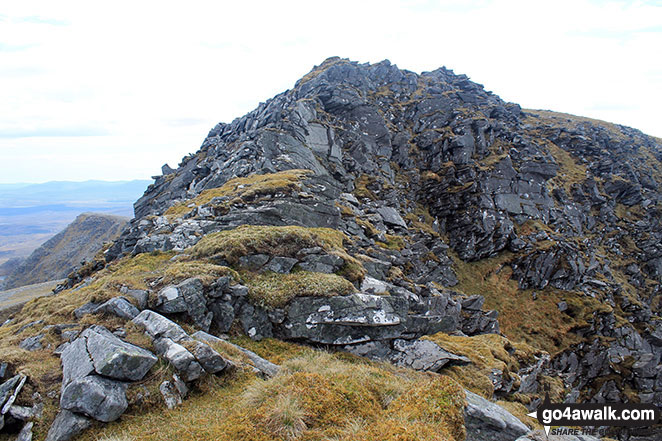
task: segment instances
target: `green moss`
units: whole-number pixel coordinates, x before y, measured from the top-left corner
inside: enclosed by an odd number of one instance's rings
[[[326,297],[349,294],[356,291],[355,287],[346,279],[338,275],[300,271],[286,274],[268,272],[262,273],[243,273],[242,278],[249,289],[249,298],[254,303],[270,309],[284,306],[295,297],[308,296],[322,296]]]

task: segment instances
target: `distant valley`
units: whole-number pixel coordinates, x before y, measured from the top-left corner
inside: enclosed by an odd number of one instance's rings
[[[131,181],[95,181],[75,182],[59,181],[40,184],[0,184],[0,278],[4,277],[19,261],[13,259],[23,259],[48,239],[64,229],[80,214],[84,212],[103,213],[126,217],[133,217],[133,204],[143,193],[151,181],[147,180],[135,180]],[[9,266],[3,268],[3,263]]]

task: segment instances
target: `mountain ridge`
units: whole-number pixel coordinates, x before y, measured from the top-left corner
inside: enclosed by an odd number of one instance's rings
[[[303,439],[445,439],[477,441],[527,441],[543,435],[526,433],[540,425],[525,415],[538,407],[547,393],[553,401],[662,403],[662,332],[660,283],[662,275],[662,147],[657,140],[631,128],[545,111],[526,111],[445,68],[417,75],[388,63],[362,64],[335,57],[326,60],[294,85],[242,117],[213,127],[197,153],[186,156],[175,170],[167,166],[134,205],[135,218],[107,251],[68,278],[55,296],[34,300],[0,329],[0,353],[30,374],[31,390],[40,391],[54,421],[41,421],[38,430],[53,439],[64,432],[77,434],[95,421],[113,421],[126,411],[133,416],[100,429],[105,434],[126,434],[134,438]],[[142,374],[99,364],[106,347],[122,347],[128,342],[140,348],[132,350]],[[660,426],[610,431],[621,440],[641,441],[659,438]],[[62,385],[58,380],[60,361],[44,346],[59,344],[70,325],[75,329],[62,357]],[[101,387],[110,399],[94,406],[79,397],[96,396]],[[36,362],[53,367],[54,375],[43,375]],[[62,387],[59,402],[45,392]],[[178,406],[191,390],[190,404]],[[11,345],[30,351],[28,359]],[[92,429],[83,435],[91,439],[99,434]]]

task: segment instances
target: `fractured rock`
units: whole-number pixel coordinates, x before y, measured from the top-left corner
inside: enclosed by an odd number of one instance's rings
[[[89,375],[84,377],[75,379],[65,386],[62,390],[60,401],[61,408],[67,410],[84,414],[99,421],[108,422],[116,420],[128,407],[126,396],[127,384],[105,378],[95,375]]]

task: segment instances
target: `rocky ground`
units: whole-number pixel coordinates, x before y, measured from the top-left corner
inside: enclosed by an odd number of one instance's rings
[[[3,341],[0,357],[12,374],[3,387],[32,413],[8,413],[15,404],[3,404],[10,430],[31,430],[54,441],[82,431],[94,422],[120,421],[107,426],[108,433],[131,433],[137,438],[187,437],[180,432],[152,426],[140,413],[163,405],[175,408],[160,425],[183,424],[176,407],[190,394],[189,416],[214,411],[213,424],[200,422],[196,429],[215,439],[437,439],[499,440],[538,439],[537,423],[526,417],[548,391],[554,401],[662,403],[662,323],[660,319],[662,142],[629,128],[553,112],[525,111],[444,68],[418,75],[384,62],[369,66],[335,58],[326,60],[289,89],[243,117],[212,129],[198,153],[185,158],[176,170],[166,166],[135,206],[136,218],[108,251],[67,279],[56,296],[32,302],[0,329]],[[659,426],[610,433],[622,440],[661,439]],[[324,413],[339,393],[347,400],[335,416]],[[222,409],[208,410],[204,396],[224,397]],[[444,403],[443,413],[420,406],[427,402]],[[371,411],[354,421],[362,401]],[[240,413],[238,407],[247,406],[258,413]]]

